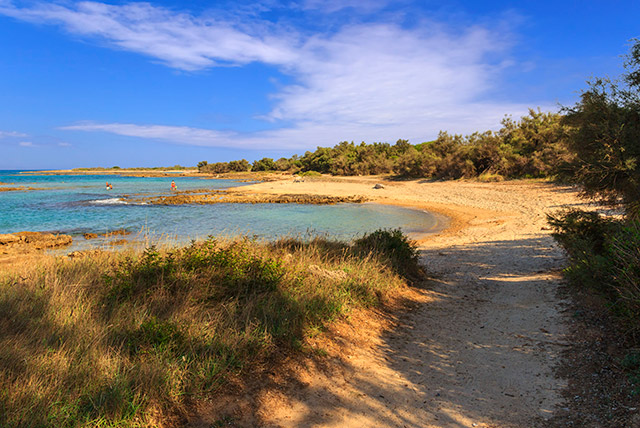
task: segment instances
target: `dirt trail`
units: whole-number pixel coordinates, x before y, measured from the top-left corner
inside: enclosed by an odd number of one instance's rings
[[[268,427],[531,427],[550,416],[559,402],[564,382],[554,377],[553,371],[563,347],[566,328],[561,312],[563,303],[556,294],[560,281],[559,271],[564,263],[563,255],[546,229],[545,214],[561,207],[581,204],[572,189],[537,182],[479,183],[453,182],[444,183],[384,182],[385,190],[371,190],[373,181],[363,179],[349,181],[306,183],[265,183],[252,187],[252,191],[313,193],[334,195],[361,194],[379,201],[432,209],[450,215],[454,220],[447,232],[422,241],[421,258],[434,280],[415,295],[412,309],[391,322],[392,328],[355,331],[363,338],[354,344],[345,343],[340,350],[341,362],[329,371],[311,367],[300,368],[296,385],[263,391],[257,413]]]

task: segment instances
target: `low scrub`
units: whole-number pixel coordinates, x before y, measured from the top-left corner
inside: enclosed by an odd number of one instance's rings
[[[606,296],[612,302],[611,307],[624,323],[632,338],[637,342],[640,326],[640,222],[636,221],[606,218],[594,212],[587,212],[576,210],[568,210],[549,217],[549,222],[555,229],[554,236],[566,250],[570,259],[570,265],[565,271],[572,284],[593,288]]]
[[[6,275],[0,279],[0,400],[0,427],[169,426],[178,424],[196,402],[216,392],[231,375],[241,375],[259,361],[273,357],[275,349],[294,351],[302,346],[306,337],[317,334],[332,320],[355,308],[376,306],[406,285],[405,276],[415,278],[420,272],[414,247],[399,231],[378,231],[351,244],[321,239],[306,241],[287,239],[272,243],[257,243],[246,238],[222,243],[212,238],[183,248],[162,250],[152,247],[141,253],[102,253],[79,259],[56,258],[16,275]]]

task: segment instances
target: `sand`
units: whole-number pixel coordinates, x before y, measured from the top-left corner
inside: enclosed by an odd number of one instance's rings
[[[362,195],[375,202],[415,207],[436,212],[450,219],[449,227],[440,234],[422,239],[420,243],[421,258],[432,279],[423,289],[414,290],[405,303],[412,309],[358,320],[358,316],[333,328],[324,364],[313,358],[288,365],[289,376],[274,375],[256,394],[236,404],[236,423],[273,427],[531,427],[551,416],[559,404],[565,381],[554,376],[561,350],[565,347],[568,322],[562,315],[563,302],[557,292],[561,282],[560,271],[566,263],[564,254],[551,237],[546,224],[546,214],[564,207],[586,205],[577,196],[575,189],[536,181],[514,181],[501,183],[401,181],[384,181],[379,178],[336,179],[295,183],[291,180],[263,183],[242,188],[248,192],[325,194],[339,196]],[[375,183],[383,183],[384,189],[373,189]]]
[[[261,183],[237,189],[249,193],[327,195],[341,197],[362,196],[375,203],[392,204],[428,210],[439,215],[445,229],[437,235],[419,236],[421,260],[432,279],[422,287],[410,290],[395,311],[355,313],[349,319],[335,324],[321,344],[327,356],[291,361],[247,389],[245,395],[234,395],[203,406],[191,420],[191,426],[220,426],[221,404],[236,426],[309,427],[532,427],[552,415],[561,402],[561,391],[566,387],[565,381],[553,375],[562,349],[567,346],[568,321],[562,314],[563,303],[557,292],[562,280],[559,271],[567,264],[563,253],[550,236],[545,215],[563,207],[584,207],[574,188],[533,181],[512,181],[503,183],[403,181],[394,181],[372,178],[336,178],[296,182],[291,178]],[[378,182],[385,188],[373,189]]]

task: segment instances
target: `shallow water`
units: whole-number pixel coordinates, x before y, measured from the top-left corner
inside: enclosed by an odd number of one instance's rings
[[[379,228],[400,228],[407,233],[415,235],[438,227],[438,219],[425,211],[375,204],[300,205],[296,204],[229,204],[165,206],[157,205],[131,204],[121,201],[119,197],[132,194],[153,195],[170,194],[170,183],[173,178],[179,190],[200,189],[222,189],[247,184],[231,180],[214,180],[191,177],[133,177],[106,175],[27,175],[14,171],[0,171],[0,177],[1,187],[31,186],[43,190],[0,192],[0,233],[24,231],[53,231],[73,235],[75,247],[89,244],[81,235],[90,232],[98,234],[125,228],[137,239],[152,242],[163,239],[179,243],[212,235],[247,235],[270,239],[285,235],[292,236],[315,234],[348,240]],[[105,190],[107,181],[113,184],[113,190]],[[91,241],[94,246],[98,241]]]

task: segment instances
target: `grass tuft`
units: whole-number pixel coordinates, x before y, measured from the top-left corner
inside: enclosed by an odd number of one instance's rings
[[[272,243],[259,243],[245,238],[222,242],[212,238],[181,248],[160,249],[152,246],[141,252],[101,253],[78,259],[54,258],[0,277],[0,425],[4,427],[175,426],[197,401],[216,393],[231,375],[242,375],[243,371],[277,351],[295,352],[306,347],[305,339],[323,330],[328,323],[358,307],[372,307],[381,304],[420,272],[414,245],[398,231],[378,231],[351,244],[316,238],[309,241],[286,239]]]

